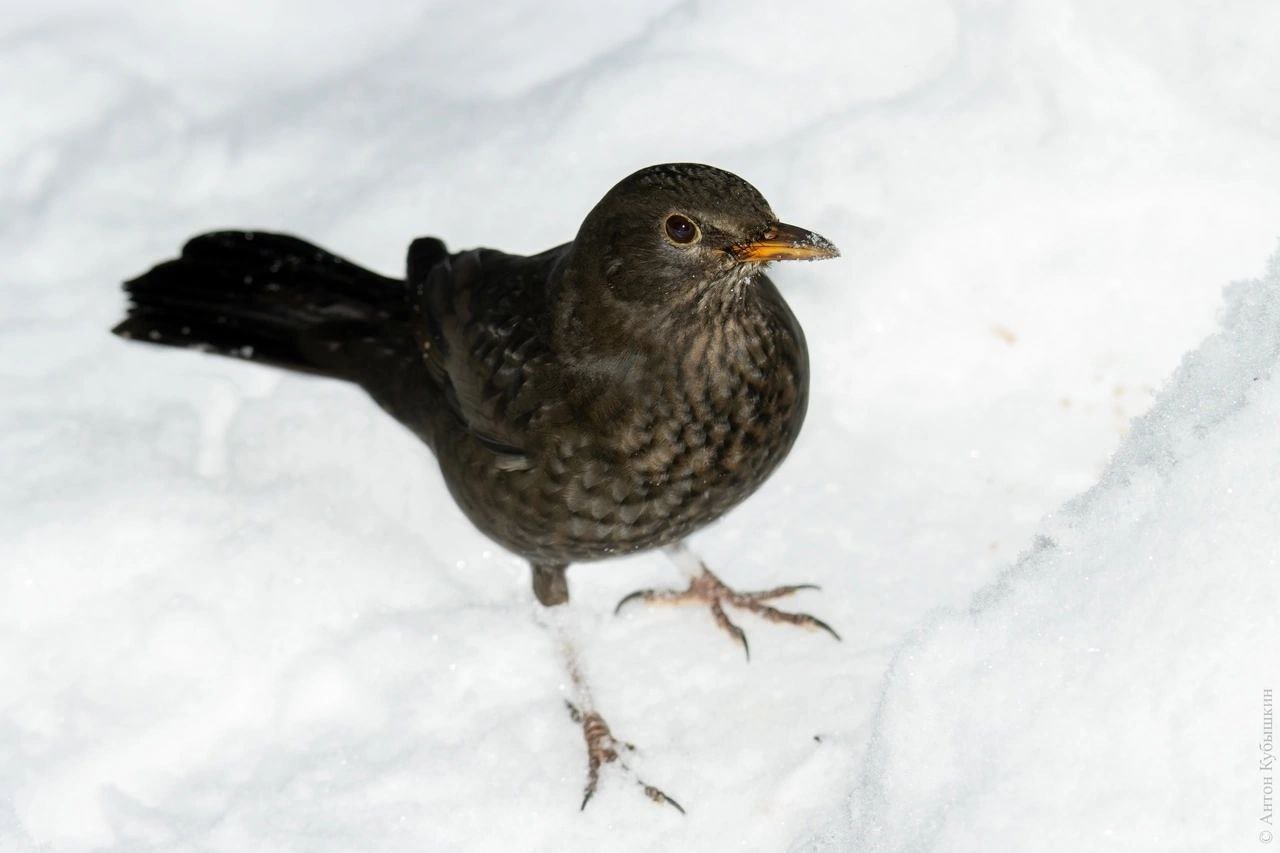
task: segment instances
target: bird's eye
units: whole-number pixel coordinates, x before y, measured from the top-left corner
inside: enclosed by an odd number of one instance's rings
[[[676,243],[687,244],[694,242],[699,237],[697,226],[688,218],[679,214],[673,214],[667,218],[665,225],[667,235]]]

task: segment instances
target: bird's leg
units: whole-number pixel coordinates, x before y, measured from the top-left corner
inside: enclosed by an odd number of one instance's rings
[[[565,702],[572,720],[581,726],[587,752],[587,781],[580,809],[584,809],[596,792],[602,767],[614,763],[655,803],[668,804],[683,814],[684,810],[680,804],[660,789],[644,781],[630,767],[625,756],[636,751],[634,746],[615,737],[603,717],[595,708],[568,625],[569,615],[565,606],[543,608],[539,621],[549,624],[561,654],[570,682],[573,698]]]
[[[565,574],[568,566],[566,563],[531,563],[533,592],[540,603],[548,607],[566,603],[569,599],[569,593]]]
[[[716,624],[741,644],[749,660],[750,652],[745,632],[730,620],[724,609],[725,604],[752,612],[770,621],[823,630],[840,641],[838,633],[824,622],[808,614],[783,611],[765,603],[807,589],[819,589],[815,584],[785,585],[766,590],[750,592],[738,592],[727,586],[695,555],[680,541],[664,549],[674,562],[691,576],[690,584],[685,590],[665,590],[651,589],[639,590],[624,597],[615,608],[615,614],[629,603],[635,601],[658,604],[681,604],[696,603],[708,605]]]

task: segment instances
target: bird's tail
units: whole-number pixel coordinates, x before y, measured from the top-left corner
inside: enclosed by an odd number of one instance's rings
[[[355,341],[368,345],[403,323],[405,282],[376,274],[295,237],[261,232],[229,231],[196,236],[184,246],[180,257],[163,263],[123,285],[131,300],[127,317],[112,330],[122,337],[165,345],[195,348],[297,370],[356,380],[350,347]]]

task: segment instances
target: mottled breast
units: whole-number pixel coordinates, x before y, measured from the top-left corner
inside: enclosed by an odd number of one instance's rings
[[[528,466],[506,465],[475,447],[453,449],[471,462],[451,486],[473,521],[498,541],[533,560],[564,562],[590,560],[676,541],[715,519],[754,492],[785,457],[797,437],[807,405],[807,353],[799,326],[768,280],[760,276],[755,299],[656,353],[650,353],[634,379],[609,386],[568,389],[555,404],[548,400],[530,423]]]

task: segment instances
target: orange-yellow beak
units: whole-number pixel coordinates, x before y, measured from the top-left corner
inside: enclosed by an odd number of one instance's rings
[[[779,223],[773,226],[758,239],[732,246],[729,251],[740,261],[762,262],[784,260],[817,260],[838,257],[840,253],[836,246],[823,237],[813,232],[791,225]]]

